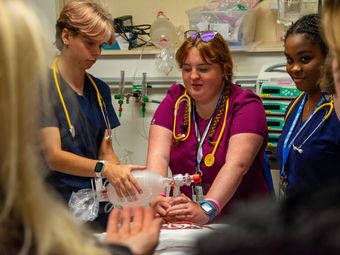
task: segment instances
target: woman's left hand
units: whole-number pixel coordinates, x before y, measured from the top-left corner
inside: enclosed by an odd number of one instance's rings
[[[174,197],[170,199],[169,204],[172,206],[167,209],[166,220],[170,222],[183,221],[189,221],[195,223],[201,224],[205,224],[209,222],[209,218],[201,208],[199,204],[193,201],[189,198],[183,194],[179,195],[181,196]]]
[[[172,199],[169,197],[165,197],[161,195],[159,196],[158,196],[151,202],[150,203],[150,207],[154,209],[154,210],[158,215],[162,217],[166,217],[166,211],[170,206],[169,201]]]

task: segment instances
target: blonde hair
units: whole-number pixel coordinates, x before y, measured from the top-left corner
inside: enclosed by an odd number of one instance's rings
[[[0,249],[8,254],[68,254],[72,255],[79,254],[108,254],[105,250],[98,248],[90,232],[77,225],[65,207],[50,194],[43,182],[37,146],[37,125],[39,94],[38,83],[46,84],[47,58],[47,43],[40,33],[42,30],[37,17],[23,2],[14,0],[0,0],[0,126]]]
[[[325,39],[331,51],[336,59],[338,63],[339,66],[340,64],[340,26],[339,28],[340,20],[340,0],[324,0],[323,3],[322,21],[323,23]]]
[[[322,22],[323,28],[323,32],[326,43],[327,43],[331,53],[340,66],[340,31],[339,27],[340,19],[340,0],[324,0],[323,3]],[[327,83],[327,79],[332,81],[328,87],[334,95],[336,92],[335,86],[332,75],[332,68],[331,59],[328,59],[327,63],[323,77],[323,80],[321,80],[321,84],[324,88]]]
[[[65,28],[67,29],[76,36],[81,34],[85,37],[90,38],[94,38],[100,35],[105,35],[106,40],[109,44],[113,44],[115,37],[115,32],[112,18],[110,14],[106,11],[98,1],[84,0],[73,0],[66,4],[62,10],[57,21],[56,26],[56,46],[60,51],[64,46],[61,37],[62,32]]]
[[[322,6],[323,6],[322,19],[324,30],[325,38],[327,42],[329,47],[336,58],[339,64],[340,64],[340,26],[339,28],[340,20],[340,1],[336,0],[324,0]]]

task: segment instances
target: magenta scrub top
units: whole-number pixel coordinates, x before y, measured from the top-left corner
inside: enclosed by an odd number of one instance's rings
[[[263,137],[264,141],[260,150],[246,175],[243,178],[241,183],[233,197],[223,209],[222,214],[226,212],[235,201],[248,199],[254,196],[268,194],[269,190],[263,174],[264,162],[264,152],[267,142],[268,134],[264,108],[259,97],[250,90],[244,90],[231,83],[231,92],[229,100],[229,106],[225,130],[215,154],[215,161],[212,167],[206,167],[204,163],[204,157],[213,151],[213,145],[209,144],[207,136],[203,144],[203,158],[200,165],[203,174],[202,179],[204,188],[208,190],[223,165],[224,165],[230,137],[236,134],[245,133],[252,133],[257,134]],[[171,148],[169,166],[173,174],[186,173],[195,174],[195,168],[197,141],[193,116],[191,116],[191,128],[189,137],[184,141],[173,144]],[[174,107],[178,98],[184,93],[184,87],[179,84],[173,84],[169,90],[166,96],[161,103],[155,113],[152,121],[152,125],[158,125],[168,129],[172,132],[174,119]],[[177,134],[179,133],[185,111],[184,103],[180,105],[177,115]],[[196,113],[199,130],[202,135],[209,121],[201,118]],[[185,186],[180,189],[184,194],[191,198],[192,194],[191,187]],[[222,127],[223,121],[223,116],[217,127],[213,140],[216,141]]]

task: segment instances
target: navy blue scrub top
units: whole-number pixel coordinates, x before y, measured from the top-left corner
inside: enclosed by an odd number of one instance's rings
[[[79,96],[75,91],[70,88],[60,75],[58,75],[59,85],[72,123],[75,129],[75,138],[71,136],[64,111],[54,83],[52,72],[49,80],[50,106],[45,108],[42,115],[42,127],[58,127],[61,135],[61,144],[62,150],[70,152],[91,159],[98,159],[99,148],[103,139],[104,133],[107,128],[98,102],[96,92],[91,82],[85,74],[85,76],[83,96]],[[51,175],[48,177],[48,181],[58,190],[67,202],[73,191],[86,188],[91,188],[91,177],[85,177],[75,176],[55,171],[51,171]],[[105,103],[110,124],[112,129],[120,125],[119,121],[112,105],[110,89],[107,84],[93,76],[93,78]]]
[[[317,126],[325,115],[325,109],[318,111],[296,139],[294,145],[298,147],[306,140],[306,141],[302,146],[303,153],[299,153],[291,148],[285,167],[285,171],[288,178],[288,183],[287,190],[290,190],[307,186],[312,187],[327,185],[334,182],[340,184],[340,123],[334,110],[331,115],[315,132],[307,141],[306,138]],[[282,151],[285,138],[291,126],[303,97],[302,96],[290,113],[285,122],[284,128],[279,140],[277,148],[277,158],[281,170],[282,167]],[[301,115],[294,129],[290,139],[294,138],[295,135],[303,124]],[[288,110],[291,105],[287,108]],[[328,111],[329,107],[326,108]]]

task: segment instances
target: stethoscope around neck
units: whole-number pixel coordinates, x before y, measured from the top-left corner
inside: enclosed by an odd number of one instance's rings
[[[323,122],[329,118],[333,110],[334,106],[333,99],[328,102],[324,103],[325,100],[323,96],[321,100],[320,98],[319,104],[316,107],[316,108],[312,113],[309,118],[305,121],[303,125],[298,131],[293,138],[291,142],[293,151],[294,150],[301,154],[303,153],[303,151],[302,147],[310,138],[322,124]],[[299,146],[296,146],[295,143],[296,138],[299,136],[305,127],[315,114],[321,110],[323,109],[325,110],[325,114],[321,121],[320,122],[313,130],[302,142]],[[285,118],[286,119],[290,113],[292,108],[294,108],[295,104],[304,93],[302,93],[292,105]],[[304,94],[304,98],[301,104],[302,108],[303,106],[305,101],[306,96]],[[330,108],[327,112],[326,108],[328,107]]]
[[[188,138],[190,134],[191,124],[192,102],[191,97],[187,93],[186,87],[184,93],[177,100],[175,104],[174,111],[173,136],[176,141],[184,141]],[[218,137],[214,145],[213,151],[204,157],[204,163],[207,167],[211,167],[215,161],[215,154],[225,129],[226,123],[229,104],[229,97],[226,101],[226,105],[224,115],[222,127]],[[189,113],[188,120],[188,124],[184,133],[181,127],[181,133],[176,134],[177,124],[177,115],[179,107],[181,102],[185,102],[187,105]],[[202,146],[206,135],[203,135],[201,139],[199,136],[199,146]],[[213,114],[206,129],[205,134],[210,126],[214,114]],[[198,169],[201,159],[199,159],[196,166]],[[200,135],[197,132],[199,132],[197,126],[196,128],[196,136]],[[196,172],[202,173],[199,168]],[[194,125],[197,125],[196,120]],[[221,95],[223,97],[223,91]],[[195,120],[195,115],[193,119]]]
[[[298,118],[301,116],[306,99],[306,94],[302,93],[293,103],[287,113],[285,119],[286,120],[297,103],[303,95],[303,98],[295,116],[292,125],[291,125],[287,134],[284,140],[283,148],[282,153],[282,162],[281,175],[286,175],[285,170],[285,166],[288,159],[288,156],[291,148],[298,153],[300,154],[304,153],[302,147],[326,120],[330,117],[332,113],[334,108],[334,104],[332,99],[325,102],[325,97],[323,96],[318,103],[315,109],[290,141],[289,140],[296,125]],[[325,114],[322,118],[320,122],[310,133],[306,138],[304,138],[300,145],[296,145],[295,141],[301,134],[304,129],[310,121],[320,110],[325,110]],[[329,108],[327,112],[328,106]]]
[[[57,76],[57,60],[56,58],[53,62],[52,67],[54,82],[61,103],[64,111],[69,131],[73,139],[74,137],[75,139],[75,129],[71,121],[68,110],[67,108],[62,94]],[[97,100],[100,107],[101,111],[105,124],[107,131],[108,129],[109,135],[104,138],[108,141],[112,141],[112,132],[105,103],[100,93],[96,84],[91,76],[86,72],[86,74],[94,88],[96,92]]]

